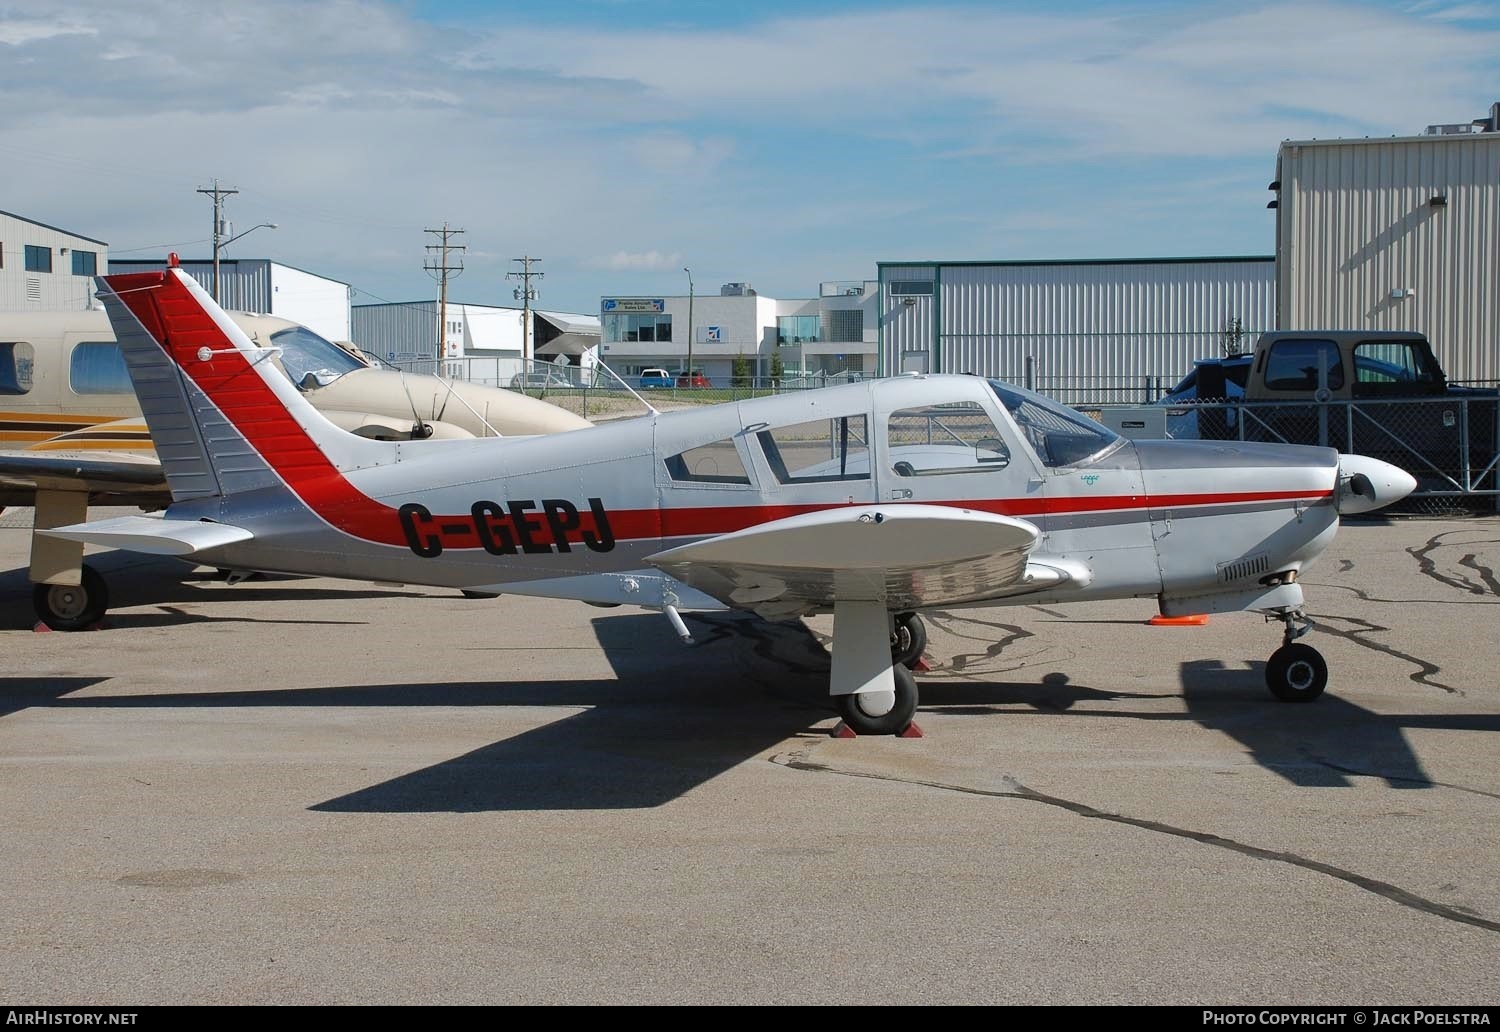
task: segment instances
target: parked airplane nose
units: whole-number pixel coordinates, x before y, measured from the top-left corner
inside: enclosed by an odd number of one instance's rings
[[[1416,488],[1416,479],[1404,470],[1387,462],[1361,455],[1341,454],[1339,458],[1339,471],[1336,498],[1336,509],[1342,516],[1375,510],[1404,498]]]

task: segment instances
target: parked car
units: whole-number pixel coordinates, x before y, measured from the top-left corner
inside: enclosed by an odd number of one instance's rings
[[[675,379],[667,370],[659,368],[649,368],[642,371],[639,380],[638,386],[643,389],[672,389],[675,385]]]
[[[510,388],[515,390],[573,386],[564,373],[547,370],[533,370],[527,373],[514,375],[510,382]]]
[[[679,388],[708,388],[712,386],[710,381],[701,370],[694,370],[690,372],[681,373],[676,377],[675,386]]]

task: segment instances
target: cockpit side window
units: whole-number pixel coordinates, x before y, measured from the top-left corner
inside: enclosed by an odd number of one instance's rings
[[[867,415],[859,414],[817,420],[758,431],[757,436],[769,466],[780,482],[787,484],[864,480],[870,479]]]
[[[905,477],[960,473],[981,473],[1005,469],[1010,463],[1010,452],[986,410],[976,402],[957,402],[904,409],[892,413],[887,424],[887,459],[896,475]]]
[[[1038,394],[993,379],[989,385],[1015,421],[1042,463],[1050,468],[1079,466],[1092,461],[1121,442],[1122,438],[1093,419]]]

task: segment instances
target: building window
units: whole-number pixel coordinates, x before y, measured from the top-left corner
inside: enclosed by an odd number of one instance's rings
[[[0,395],[25,395],[31,391],[33,382],[34,352],[32,345],[24,342],[0,342]]]
[[[672,342],[672,318],[670,314],[654,313],[606,313],[602,318],[602,340],[607,343],[626,342]]]
[[[72,272],[74,275],[93,276],[97,274],[97,253],[92,251],[84,251],[75,249],[71,253]]]
[[[805,316],[786,316],[777,318],[777,345],[793,345],[808,342],[816,342],[822,339],[819,316],[814,315]]]
[[[828,340],[832,342],[854,343],[864,341],[863,311],[859,309],[851,310],[831,310],[827,313],[829,326]]]
[[[77,394],[110,394],[131,393],[132,387],[119,345],[114,342],[83,342],[75,346],[71,354],[69,377],[71,389]]]
[[[890,281],[889,286],[889,293],[894,296],[925,295],[932,295],[934,291],[934,280],[913,280],[911,281]]]
[[[761,431],[757,434],[769,466],[782,484],[790,484],[858,480],[868,480],[870,476],[867,424],[864,414],[819,420]]]
[[[25,270],[32,272],[45,272],[50,273],[52,269],[52,250],[48,247],[37,245],[25,245]]]

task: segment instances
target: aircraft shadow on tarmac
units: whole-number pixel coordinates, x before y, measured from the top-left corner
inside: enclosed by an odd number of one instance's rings
[[[660,806],[752,757],[802,734],[834,714],[826,696],[826,672],[807,667],[795,654],[807,642],[819,647],[800,625],[766,624],[740,614],[693,614],[687,617],[702,645],[685,650],[661,615],[624,613],[591,621],[616,677],[535,682],[475,681],[70,698],[71,694],[108,679],[68,677],[0,678],[0,716],[25,708],[368,707],[465,707],[478,711],[488,706],[589,708],[456,757],[310,807],[318,811],[379,813],[640,808]],[[793,657],[785,676],[769,687],[743,671],[750,652],[770,647]]]
[[[362,625],[367,621],[336,617],[325,621],[296,620],[280,621],[257,617],[225,616],[186,612],[173,604],[248,601],[264,602],[378,598],[421,598],[423,593],[350,582],[347,587],[329,589],[323,582],[289,576],[259,575],[252,581],[231,586],[213,571],[176,560],[116,551],[89,556],[87,562],[107,578],[112,610],[105,616],[104,625],[111,629],[177,625],[196,622],[315,623]],[[38,620],[32,604],[33,587],[24,568],[0,572],[0,628],[31,628]],[[157,611],[118,611],[156,605]]]
[[[1500,731],[1500,714],[1380,714],[1340,697],[1334,688],[1312,704],[1281,704],[1270,699],[1264,684],[1264,664],[1256,661],[1247,668],[1230,669],[1220,660],[1201,660],[1181,664],[1180,676],[1187,712],[1140,712],[1117,706],[1096,709],[1088,704],[1177,697],[1177,693],[1147,694],[1103,689],[1073,684],[1065,673],[1053,672],[1032,683],[922,682],[922,707],[952,714],[997,715],[996,706],[1024,706],[1038,712],[1145,721],[1190,721],[1239,741],[1259,765],[1296,785],[1307,787],[1350,787],[1355,776],[1382,777],[1391,788],[1416,789],[1436,787],[1406,737],[1405,730]]]
[[[312,809],[339,812],[452,812],[595,808],[644,808],[662,805],[747,759],[803,734],[833,715],[826,693],[828,655],[815,636],[800,623],[769,624],[736,612],[687,615],[700,646],[684,650],[659,614],[621,612],[591,621],[614,678],[537,682],[477,681],[72,698],[101,678],[0,678],[0,716],[33,707],[141,708],[291,706],[588,707],[580,712],[448,760],[316,805]],[[1382,715],[1344,700],[1334,690],[1312,705],[1281,705],[1267,698],[1261,664],[1237,670],[1211,659],[1182,664],[1181,682],[1187,713],[1132,710],[1130,701],[1174,697],[1075,684],[1061,671],[1023,682],[922,679],[924,710],[1005,719],[1005,707],[1025,707],[1037,714],[1148,720],[1190,720],[1240,741],[1258,764],[1301,787],[1343,787],[1355,776],[1381,776],[1394,788],[1425,788],[1434,785],[1404,734],[1408,728],[1500,731],[1500,716],[1490,714]],[[98,556],[101,566],[118,564],[123,605],[142,605],[174,599],[206,601],[220,592],[191,584],[212,574],[154,560],[137,570],[123,552]],[[370,592],[329,590],[289,580],[253,586],[258,598],[350,597]],[[0,599],[26,586],[24,570],[0,573]],[[161,619],[216,619],[166,610]],[[407,593],[375,589],[378,596]],[[756,663],[764,676],[746,673]]]

